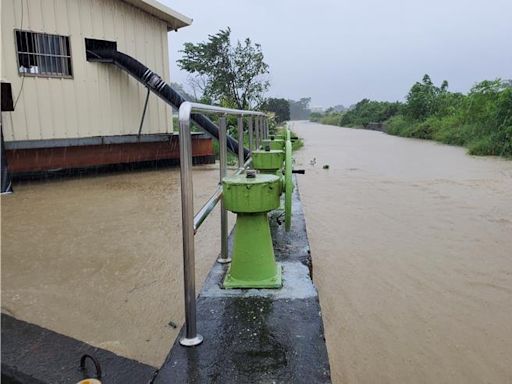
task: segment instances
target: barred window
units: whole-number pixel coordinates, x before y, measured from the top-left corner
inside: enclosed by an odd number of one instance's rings
[[[18,60],[18,70],[21,76],[63,77],[72,77],[71,56],[69,40],[69,36],[64,36],[16,30],[16,44]]]

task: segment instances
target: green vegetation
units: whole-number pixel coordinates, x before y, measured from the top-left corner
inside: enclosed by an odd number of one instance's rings
[[[372,122],[382,122],[387,120],[398,113],[400,109],[400,103],[396,102],[393,103],[389,102],[372,101],[368,99],[363,99],[355,105],[355,107],[343,113],[340,120],[340,125],[345,126],[361,126],[365,127]]]
[[[281,98],[267,98],[261,107],[261,110],[268,112],[274,113],[276,122],[279,124],[285,121],[290,120],[290,105],[288,100]]]
[[[292,131],[291,130],[292,144],[292,151],[295,151],[303,147],[304,145],[303,139],[299,137]]]
[[[445,80],[439,87],[433,84],[429,76],[425,75],[422,80],[412,86],[404,103],[381,102],[364,99],[344,113],[333,112],[312,116],[312,120],[327,124],[352,127],[366,127],[370,123],[384,123],[387,133],[400,136],[434,140],[449,144],[463,146],[469,149],[469,153],[475,155],[491,155],[512,157],[512,85],[510,81],[495,80],[479,82],[466,94],[448,92],[448,84]]]
[[[208,36],[208,41],[195,44],[189,42],[184,44],[183,57],[177,61],[180,68],[189,72],[192,76],[193,85],[198,88],[202,94],[201,102],[240,109],[251,109],[262,104],[264,93],[269,89],[269,82],[265,77],[269,72],[269,67],[264,61],[264,56],[260,45],[252,43],[248,37],[242,42],[238,41],[234,46],[231,42],[231,31],[228,27],[226,30],[220,30],[217,34]]]
[[[483,81],[475,85],[467,95],[448,92],[446,81],[439,88],[433,85],[429,77],[425,76],[422,83],[416,83],[411,89],[404,104],[402,114],[394,116],[387,123],[387,133],[403,136],[437,140],[444,143],[468,147],[470,154],[483,155],[512,156],[512,87],[507,83],[500,80],[488,81]]]
[[[303,139],[299,137],[298,136],[294,131],[290,130],[290,135],[292,139],[292,151],[295,151],[303,147],[304,145]],[[275,132],[280,135],[285,135],[285,130],[286,126],[284,124],[277,127]]]

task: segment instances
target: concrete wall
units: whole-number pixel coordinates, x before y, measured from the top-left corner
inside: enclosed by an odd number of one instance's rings
[[[23,88],[15,111],[3,114],[3,129],[5,141],[35,140],[135,134],[138,130],[146,92],[145,88],[114,66],[86,62],[84,38],[91,38],[117,41],[118,49],[134,57],[162,76],[164,80],[169,81],[169,73],[167,35],[167,23],[121,0],[1,0],[1,48],[2,56],[1,79],[12,83],[14,99]],[[70,36],[73,78],[21,77],[18,73],[14,29]],[[155,96],[151,94],[144,126],[143,133],[165,133],[173,131],[170,107]]]

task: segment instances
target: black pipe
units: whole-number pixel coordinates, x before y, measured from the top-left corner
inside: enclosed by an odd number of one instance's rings
[[[144,85],[167,103],[177,109],[186,100],[178,93],[158,75],[137,60],[130,56],[114,49],[97,48],[99,49],[88,48],[87,51],[87,60],[95,62],[111,63],[122,69]],[[204,115],[195,113],[191,115],[191,120],[212,136],[218,140],[219,136],[219,128],[208,118]],[[227,138],[227,149],[233,153],[238,154],[238,141],[228,135]],[[246,159],[249,157],[249,149],[244,147],[244,155]]]

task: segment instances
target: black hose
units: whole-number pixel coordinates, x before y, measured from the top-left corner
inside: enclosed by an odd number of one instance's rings
[[[87,49],[89,56],[88,61],[94,61],[114,64],[128,73],[137,80],[143,84],[163,100],[178,110],[185,99],[177,92],[158,75],[137,60],[128,55],[113,49]],[[212,136],[218,140],[219,136],[219,128],[208,118],[202,114],[191,114],[191,120]],[[228,135],[227,138],[227,149],[233,153],[238,154],[238,141]],[[244,155],[246,159],[249,157],[249,149],[244,147]]]
[[[96,379],[101,380],[102,376],[102,372],[101,367],[98,361],[92,356],[88,354],[83,354],[80,360],[80,365],[79,367],[82,372],[87,376],[86,367],[86,359],[90,359],[94,365],[95,367],[96,375]]]

